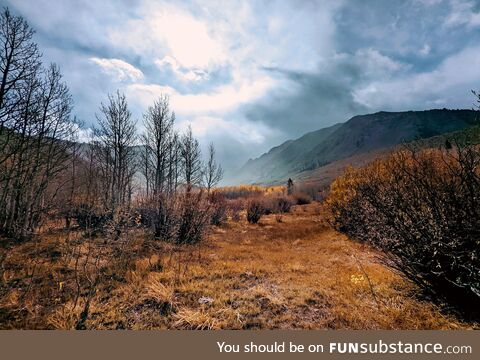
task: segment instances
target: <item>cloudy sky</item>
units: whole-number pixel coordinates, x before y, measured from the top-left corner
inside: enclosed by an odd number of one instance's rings
[[[283,141],[347,119],[353,115],[385,110],[402,110],[440,108],[471,108],[473,100],[469,89],[480,89],[480,0],[330,1],[240,1],[208,0],[172,1],[150,0],[0,0],[14,12],[23,15],[34,29],[45,60],[59,64],[75,101],[75,112],[87,128],[95,125],[95,114],[108,93],[118,89],[126,94],[141,132],[143,111],[162,93],[170,95],[172,108],[176,111],[179,131],[190,124],[203,145],[214,142],[224,167],[232,173],[249,158],[257,156]]]

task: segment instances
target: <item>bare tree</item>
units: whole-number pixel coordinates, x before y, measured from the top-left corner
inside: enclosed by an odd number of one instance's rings
[[[187,193],[191,191],[193,187],[199,185],[202,179],[202,169],[201,154],[198,140],[193,137],[191,126],[188,126],[186,133],[181,138],[180,155],[182,170],[183,180],[185,184]]]
[[[114,95],[109,95],[108,100],[108,104],[101,104],[100,109],[100,115],[97,115],[99,127],[96,132],[98,138],[96,146],[105,190],[105,205],[107,209],[113,212],[120,206],[129,204],[131,196],[131,186],[136,168],[135,148],[134,150],[136,139],[136,124],[132,119],[125,95],[118,92]]]
[[[0,17],[0,176],[0,230],[5,233],[23,236],[32,232],[39,223],[43,215],[50,209],[59,189],[63,184],[57,176],[66,169],[72,150],[73,123],[70,117],[72,102],[67,86],[63,82],[59,68],[53,64],[46,69],[41,68],[40,54],[37,46],[33,41],[34,32],[23,18],[11,14],[8,9],[4,9]]]
[[[180,168],[180,159],[179,155],[180,153],[180,149],[179,136],[177,132],[173,132],[171,135],[171,138],[169,150],[169,159],[168,182],[168,189],[169,193],[173,194],[177,192],[178,187],[178,183]],[[172,113],[172,118],[174,122],[175,119],[175,115],[176,114]]]
[[[45,213],[51,208],[53,199],[64,184],[53,181],[68,167],[68,161],[73,151],[73,134],[75,130],[71,116],[72,100],[67,87],[63,82],[59,68],[55,65],[51,65],[48,69],[41,72],[36,78],[29,81],[28,97],[24,99],[22,110],[8,116],[15,116],[15,121],[18,125],[2,155],[8,154],[8,160],[3,163],[1,169],[1,211],[2,231],[13,234],[23,236],[33,231]]]
[[[146,183],[146,196],[149,197],[150,193],[152,178],[152,166],[151,162],[152,158],[152,149],[148,143],[148,138],[146,134],[141,135],[142,149],[140,157],[141,165],[140,170],[145,179]]]
[[[23,18],[19,16],[13,16],[6,7],[0,17],[0,101],[0,113],[1,125],[0,130],[3,132],[5,124],[13,119],[9,115],[19,109],[24,101],[23,95],[25,83],[36,77],[38,71],[40,67],[40,56],[37,45],[32,40],[34,32]]]
[[[161,193],[165,190],[169,165],[169,160],[173,123],[174,119],[170,113],[168,96],[163,95],[149,107],[144,117],[144,123],[146,131],[144,138],[145,144],[150,152],[147,157],[149,166],[151,167],[152,179],[152,189],[154,194]]]
[[[215,149],[213,143],[210,143],[208,150],[208,157],[203,174],[203,181],[209,195],[212,188],[216,186],[220,182],[223,177],[223,170],[220,164],[218,164],[215,158]]]

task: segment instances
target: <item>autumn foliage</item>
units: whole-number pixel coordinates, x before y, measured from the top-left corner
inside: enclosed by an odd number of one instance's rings
[[[362,169],[350,169],[332,184],[330,195],[326,202],[330,215],[330,221],[336,229],[355,239],[371,244],[383,251],[385,262],[417,285],[436,300],[441,299],[461,310],[478,315],[480,299],[480,147],[465,139],[447,147],[420,150],[410,147],[394,153],[385,160],[379,160]]]

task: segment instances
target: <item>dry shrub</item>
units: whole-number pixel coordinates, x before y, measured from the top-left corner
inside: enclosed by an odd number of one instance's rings
[[[279,197],[275,198],[275,213],[286,214],[284,213],[289,213],[293,204],[293,203],[290,198],[283,196],[284,197]]]
[[[247,198],[255,198],[264,195],[280,195],[284,194],[285,190],[285,186],[274,186],[266,187],[254,185],[240,185],[238,186],[232,186],[219,188],[215,189],[215,192],[223,195],[227,199],[234,200],[232,199]]]
[[[451,149],[432,149],[419,151],[411,148],[393,154],[385,160],[379,160],[362,169],[356,170],[350,169],[332,184],[330,196],[326,201],[331,217],[330,221],[336,229],[362,241],[369,242],[384,252],[386,263],[404,275],[435,299],[442,299],[467,314],[479,317],[480,299],[480,150],[478,145],[458,144]]]
[[[254,224],[258,223],[260,219],[263,215],[265,210],[261,200],[257,199],[253,199],[248,202],[247,207],[247,221],[250,223]]]
[[[312,200],[321,201],[325,199],[325,194],[329,188],[324,185],[315,183],[304,183],[300,182],[295,184],[295,192],[293,193],[301,193],[306,195],[310,197]]]
[[[233,200],[228,200],[227,203],[227,213],[231,220],[236,222],[240,221],[241,217],[241,212],[246,208],[246,204],[244,200],[242,199],[235,199]]]
[[[268,215],[269,214],[282,214],[290,212],[291,208],[293,204],[292,200],[288,196],[284,196],[272,195],[274,196],[267,195],[262,199],[262,203],[264,210],[264,214]]]
[[[225,198],[222,194],[218,193],[212,193],[209,197],[209,201],[211,209],[210,210],[210,224],[218,226],[222,225],[226,222],[227,218],[227,210],[228,212],[227,202]]]
[[[73,215],[78,225],[82,229],[86,229],[101,230],[105,226],[108,221],[112,219],[112,215],[102,210],[97,207],[91,206],[87,204],[80,204],[73,209]]]
[[[297,192],[292,195],[292,196],[294,200],[297,205],[306,205],[311,203],[312,202],[312,198],[307,194],[302,192]]]
[[[165,194],[155,194],[155,195],[142,201],[136,208],[136,213],[140,214],[140,221],[142,225],[150,229],[156,239],[168,240],[175,237],[176,227],[178,215],[178,206],[179,200],[177,196],[172,194],[169,195]]]
[[[136,207],[136,211],[139,215],[141,224],[151,230],[155,239],[174,242],[180,244],[191,244],[199,242],[203,237],[208,226],[211,220],[212,211],[217,211],[217,217],[222,209],[214,203],[210,202],[203,191],[190,191],[185,193],[173,194],[159,194],[142,202]]]
[[[178,213],[180,215],[178,221],[178,228],[176,235],[175,242],[179,244],[194,244],[200,242],[204,236],[210,219],[210,210],[208,202],[204,199],[203,192],[200,191],[196,193],[190,193],[188,192],[182,195],[180,199],[180,207]]]

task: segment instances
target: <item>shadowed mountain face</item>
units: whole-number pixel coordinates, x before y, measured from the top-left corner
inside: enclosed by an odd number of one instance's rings
[[[398,112],[380,112],[372,114],[356,116],[343,123],[309,133],[295,140],[290,140],[272,149],[258,158],[247,162],[239,172],[239,182],[248,183],[272,183],[280,181],[304,171],[313,170],[336,161],[357,155],[391,147],[401,143],[430,137],[464,129],[474,124],[476,116],[476,112],[472,110],[443,110],[434,110]]]

